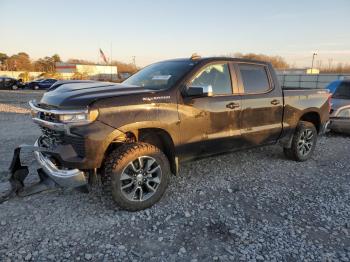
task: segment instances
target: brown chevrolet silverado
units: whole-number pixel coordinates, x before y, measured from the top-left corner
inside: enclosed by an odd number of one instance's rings
[[[61,83],[50,88],[38,102],[31,100],[32,117],[42,130],[42,134],[31,148],[41,168],[39,174],[44,183],[47,177],[57,185],[64,187],[81,187],[87,185],[89,181],[100,181],[111,189],[113,200],[122,208],[134,211],[148,208],[160,200],[167,187],[171,173],[176,174],[181,161],[237,150],[279,143],[283,148],[286,157],[298,161],[304,161],[310,158],[316,146],[317,136],[322,133],[329,118],[329,91],[317,89],[282,89],[277,80],[274,69],[269,63],[231,58],[208,58],[192,57],[188,59],[179,59],[159,62],[146,67],[120,84],[101,82],[76,82]],[[20,164],[19,156],[22,146],[16,149],[11,166],[13,190],[19,193],[23,190],[23,180],[26,175],[25,167]]]

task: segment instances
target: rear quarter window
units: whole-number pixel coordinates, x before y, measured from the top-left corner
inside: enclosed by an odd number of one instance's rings
[[[267,73],[265,66],[256,65],[252,65],[240,64],[238,66],[241,76],[244,88],[244,93],[248,94],[261,93],[267,92],[270,88],[270,85]]]

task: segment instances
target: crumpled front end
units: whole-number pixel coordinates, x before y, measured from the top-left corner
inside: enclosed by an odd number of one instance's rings
[[[29,103],[31,109],[32,119],[40,128],[42,132],[41,136],[37,140],[34,145],[22,145],[15,149],[13,158],[10,169],[11,175],[10,182],[12,186],[11,194],[26,195],[39,192],[57,186],[68,188],[79,188],[86,193],[87,189],[86,186],[89,182],[93,182],[96,175],[97,169],[101,167],[104,157],[105,152],[112,140],[117,137],[122,136],[122,132],[98,120],[97,121],[98,110],[86,107],[82,109],[63,109],[50,106],[46,104],[37,104],[34,100]],[[21,155],[24,148],[32,152],[40,167],[38,171],[40,183],[33,188],[28,190],[24,185],[24,181],[28,174],[28,166],[21,163]]]
[[[59,168],[55,163],[50,156],[42,152],[34,150],[34,155],[38,163],[45,173],[54,181],[59,185],[63,187],[79,187],[87,184],[86,173],[78,169]],[[34,146],[39,148],[38,146],[38,142],[37,140]]]
[[[34,156],[42,169],[57,185],[64,187],[71,187],[71,188],[83,186],[87,184],[85,172],[76,168],[70,168],[64,165],[64,158],[82,159],[85,156],[83,151],[84,145],[80,146],[84,138],[71,134],[70,129],[73,124],[64,123],[59,120],[61,116],[85,114],[88,113],[87,109],[79,110],[58,110],[47,107],[39,107],[34,101],[30,101],[31,113],[34,122],[38,124],[42,131],[42,135],[37,140],[34,145],[33,150]],[[76,143],[72,143],[67,137],[75,137]],[[78,124],[84,124],[89,123],[89,119],[85,119]]]
[[[33,146],[29,145],[21,145],[15,149],[11,164],[9,170],[11,174],[9,180],[11,187],[7,192],[0,196],[0,203],[8,199],[17,195],[20,196],[26,196],[52,189],[58,186],[69,188],[73,188],[84,187],[87,183],[86,173],[78,169],[73,169],[61,168],[51,159],[58,153],[39,146],[38,141]],[[40,168],[37,170],[40,181],[38,183],[25,187],[25,180],[29,173],[28,165],[22,164],[21,155],[23,148],[28,154],[28,150],[34,153],[34,155],[38,163]]]

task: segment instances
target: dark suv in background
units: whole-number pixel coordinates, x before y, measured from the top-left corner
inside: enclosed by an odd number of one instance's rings
[[[9,89],[16,90],[23,87],[23,84],[21,79],[18,80],[14,78],[6,77],[0,77],[0,89]]]
[[[27,88],[36,90],[43,89],[48,89],[58,80],[54,79],[49,78],[45,79],[38,79],[27,83],[26,86]]]

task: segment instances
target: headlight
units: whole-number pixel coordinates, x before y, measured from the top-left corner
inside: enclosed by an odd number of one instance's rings
[[[64,123],[87,123],[92,122],[96,120],[98,116],[98,110],[91,110],[87,113],[69,114],[60,114],[59,116],[59,120]]]

